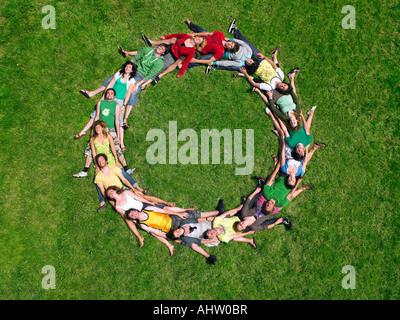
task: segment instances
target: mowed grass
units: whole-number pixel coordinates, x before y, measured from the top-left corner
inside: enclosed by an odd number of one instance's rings
[[[56,3],[56,29],[45,30],[41,26],[43,1],[5,1],[0,4],[1,45],[0,52],[2,81],[0,92],[1,155],[0,170],[1,253],[0,258],[2,299],[242,299],[399,299],[399,287],[398,156],[399,137],[398,32],[398,1],[323,1],[313,2],[241,1],[237,0],[203,4],[183,1],[81,1]],[[202,256],[176,243],[174,254],[171,258],[165,246],[143,231],[145,246],[139,249],[137,240],[110,206],[102,214],[97,213],[97,194],[93,184],[94,171],[92,166],[87,179],[73,179],[71,175],[83,169],[86,137],[75,142],[72,137],[82,129],[95,105],[96,99],[88,100],[78,93],[80,88],[94,90],[125,61],[118,52],[119,45],[131,51],[143,48],[142,32],[154,39],[166,34],[189,32],[184,22],[186,17],[210,31],[220,30],[227,34],[227,27],[234,16],[239,29],[266,55],[277,45],[282,45],[278,58],[284,73],[297,66],[302,69],[295,81],[304,111],[317,104],[311,131],[315,142],[326,142],[328,147],[317,152],[308,167],[304,182],[315,186],[315,191],[303,193],[280,213],[293,219],[293,231],[287,231],[281,226],[254,235],[258,245],[257,251],[246,244],[233,242],[205,249],[218,258],[216,266],[207,265]],[[256,188],[253,175],[267,175],[272,168],[271,155],[277,152],[278,141],[271,132],[272,124],[264,112],[265,105],[244,79],[234,78],[232,72],[216,71],[204,76],[204,67],[188,70],[180,80],[172,73],[144,91],[131,114],[125,140],[128,150],[125,155],[129,166],[138,168],[134,178],[152,194],[185,207],[193,206],[204,211],[213,210],[222,197],[228,210],[235,207]],[[176,164],[150,165],[146,159],[147,150],[153,142],[145,140],[150,129],[159,128],[168,133],[169,121],[177,121],[178,132],[186,128],[194,129],[200,138],[200,129],[243,129],[254,129],[254,171],[252,175],[235,175],[238,164]],[[342,29],[342,7],[349,4],[356,8],[356,30]],[[56,290],[42,290],[42,267],[53,265],[56,271]],[[343,278],[342,267],[352,265],[356,271],[356,290],[343,290],[341,283]]]

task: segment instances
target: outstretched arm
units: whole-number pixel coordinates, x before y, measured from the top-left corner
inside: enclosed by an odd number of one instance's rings
[[[268,175],[268,180],[266,181],[266,185],[271,186],[273,183],[275,179],[277,173],[278,173],[281,166],[280,162],[278,161],[275,165],[273,170],[269,176]]]
[[[242,68],[239,68],[239,71],[244,75],[247,80],[253,87],[260,88],[260,83],[257,83],[255,82],[253,77],[248,74],[246,69],[244,67],[240,67]]]

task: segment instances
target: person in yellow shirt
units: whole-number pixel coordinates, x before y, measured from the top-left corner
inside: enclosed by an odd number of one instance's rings
[[[202,212],[190,209],[182,209],[185,211],[170,212],[167,214],[165,210],[157,207],[148,207],[139,211],[135,209],[130,209],[125,212],[124,218],[128,221],[132,221],[140,226],[144,230],[154,236],[168,247],[171,257],[173,254],[174,246],[166,240],[166,235],[172,231],[178,229],[181,225],[184,219],[196,219],[212,217],[223,211],[218,205],[217,210],[206,212]]]
[[[219,241],[227,243],[231,241],[236,241],[249,243],[253,248],[257,248],[254,238],[249,239],[244,237],[255,232],[251,231],[244,233],[237,230],[237,226],[240,222],[240,218],[234,215],[242,209],[243,205],[240,206],[225,212],[213,220],[213,228],[206,231],[205,238],[211,241]]]

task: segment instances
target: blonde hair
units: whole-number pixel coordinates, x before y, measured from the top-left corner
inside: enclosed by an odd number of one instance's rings
[[[98,120],[94,122],[93,126],[93,130],[91,136],[91,138],[96,138],[98,136],[95,130],[96,126],[100,125],[103,128],[102,133],[105,137],[108,137],[108,127],[105,121],[103,120]]]
[[[196,36],[192,37],[192,38],[194,42],[194,38],[200,37],[203,38],[202,44],[201,42],[200,44],[195,46],[196,50],[200,51],[201,52],[203,50],[207,43],[207,39],[205,37],[199,36]]]

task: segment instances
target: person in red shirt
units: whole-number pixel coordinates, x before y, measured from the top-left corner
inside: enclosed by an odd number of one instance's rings
[[[190,20],[186,19],[186,22],[190,30],[194,32],[189,35],[196,36],[202,36],[206,38],[206,44],[200,52],[205,55],[199,59],[192,59],[187,69],[204,64],[209,64],[215,61],[220,59],[224,56],[225,50],[236,52],[239,48],[238,43],[229,40],[230,38],[225,37],[221,31],[208,32],[204,29],[194,24]]]
[[[165,75],[179,67],[180,70],[176,77],[181,77],[184,73],[186,71],[187,67],[195,55],[197,50],[201,50],[204,46],[206,41],[204,37],[200,36],[192,36],[188,34],[170,34],[172,35],[161,36],[159,41],[155,41],[151,40],[144,35],[142,37],[146,44],[150,46],[156,46],[161,43],[165,43],[172,46],[170,48],[170,53],[174,62],[170,65],[163,65],[167,68],[163,72],[158,75],[158,79],[156,79],[156,82]]]

